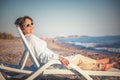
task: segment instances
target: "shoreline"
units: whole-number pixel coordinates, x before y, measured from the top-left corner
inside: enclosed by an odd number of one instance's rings
[[[83,50],[78,49],[71,47],[65,46],[65,45],[58,42],[54,41],[54,38],[41,38],[46,41],[48,45],[49,50],[50,49],[57,54],[65,56],[67,56],[77,53],[77,54],[81,54],[88,57],[95,59],[101,59],[107,57],[111,58],[110,59],[110,62],[116,61],[120,61],[120,53],[119,55],[113,54],[102,54],[90,52],[87,52]],[[0,39],[0,62],[11,64],[15,64],[15,65],[19,64],[20,59],[24,50],[24,47],[22,42],[21,39],[6,40]],[[79,80],[79,77],[81,76],[73,75],[74,76],[70,75],[50,75],[43,77],[42,75],[43,79],[49,78],[47,79],[51,80],[62,80],[60,79],[64,80],[69,79],[75,80],[73,79]],[[32,64],[30,59],[28,59],[26,66],[30,66]],[[120,63],[116,65],[115,64],[115,68],[116,68],[120,69]],[[37,79],[34,80],[42,80],[42,78],[40,77],[37,78]],[[99,77],[95,77],[95,80],[99,80]],[[116,77],[115,79],[111,79],[115,77],[112,77],[109,79],[116,80]]]
[[[103,54],[92,52],[88,52],[81,49],[78,49],[73,47],[67,46],[61,43],[54,41],[54,38],[41,38],[47,42],[47,45],[49,49],[50,49],[57,54],[64,56],[69,56],[75,54],[81,54],[88,57],[95,59],[101,59],[107,57],[108,57],[110,58],[110,62],[115,62],[113,61],[117,62],[115,61],[120,61],[120,54]],[[5,62],[11,64],[18,64],[19,61],[21,57],[24,50],[24,47],[22,42],[21,39],[17,39],[7,40],[0,39],[0,44],[1,42],[0,47],[0,62]],[[120,62],[118,62],[119,64],[115,66],[115,67],[120,69]],[[28,65],[31,63],[29,59],[28,61],[28,62],[27,66]]]

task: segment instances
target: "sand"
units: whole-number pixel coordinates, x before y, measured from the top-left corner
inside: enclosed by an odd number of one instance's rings
[[[115,67],[116,68],[120,69],[120,54],[102,54],[90,52],[87,52],[83,50],[78,49],[71,47],[65,46],[65,45],[54,41],[53,38],[41,38],[44,39],[48,44],[48,48],[49,48],[55,52],[55,53],[60,55],[67,56],[74,54],[83,54],[81,55],[87,56],[94,59],[101,59],[107,57],[108,57],[110,58],[110,62],[114,62],[113,61],[118,62],[117,66],[116,64]],[[22,42],[19,38],[15,38],[17,39],[7,40],[0,39],[0,62],[12,64],[17,64],[15,65],[19,64],[20,59],[22,54],[24,50],[24,47]],[[59,76],[59,80],[67,79],[67,80],[71,79],[69,80],[75,80],[73,79],[77,80],[77,79],[79,80],[79,77],[77,76],[71,76],[67,75],[69,76],[61,75],[63,76]],[[30,58],[27,62],[26,66],[30,66],[31,64]],[[115,80],[120,79],[120,78],[116,77],[118,78],[114,77],[109,78],[112,80]],[[57,75],[57,79],[56,76],[55,76],[53,77],[52,77],[53,80],[57,80],[58,76]],[[94,78],[97,80],[99,80],[99,78],[97,77]],[[50,78],[49,80],[51,80],[51,78],[51,77],[48,76],[48,78]],[[36,78],[36,80],[39,80],[39,78]],[[45,78],[44,76],[43,78]],[[41,78],[40,80],[42,80]]]

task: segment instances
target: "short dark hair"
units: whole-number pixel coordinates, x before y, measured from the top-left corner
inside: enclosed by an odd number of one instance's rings
[[[23,16],[25,17],[21,17],[17,18],[14,24],[18,26],[19,24],[20,27],[24,25],[23,24],[25,21],[25,19],[30,19],[32,21],[34,20],[32,18],[28,16]]]

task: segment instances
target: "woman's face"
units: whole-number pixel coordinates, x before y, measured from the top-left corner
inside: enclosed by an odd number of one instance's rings
[[[22,27],[21,28],[25,36],[26,33],[27,34],[32,34],[34,29],[33,22],[29,19],[25,19],[25,22],[24,22]]]

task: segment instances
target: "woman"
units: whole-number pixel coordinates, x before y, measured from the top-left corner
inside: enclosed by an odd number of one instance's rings
[[[40,63],[44,63],[44,64],[48,62],[49,60],[53,60],[57,59],[63,64],[66,66],[70,63],[69,62],[74,64],[78,66],[82,69],[89,70],[108,70],[113,67],[116,63],[117,62],[114,62],[110,64],[108,64],[109,62],[109,58],[102,59],[100,60],[96,60],[80,55],[75,55],[70,57],[66,57],[60,56],[59,55],[54,53],[54,52],[47,48],[47,45],[45,41],[40,39],[34,35],[33,36],[34,27],[32,18],[31,18],[28,16],[23,16],[25,17],[20,17],[15,21],[15,25],[21,26],[20,27],[27,40],[29,45],[35,56],[39,62]]]

